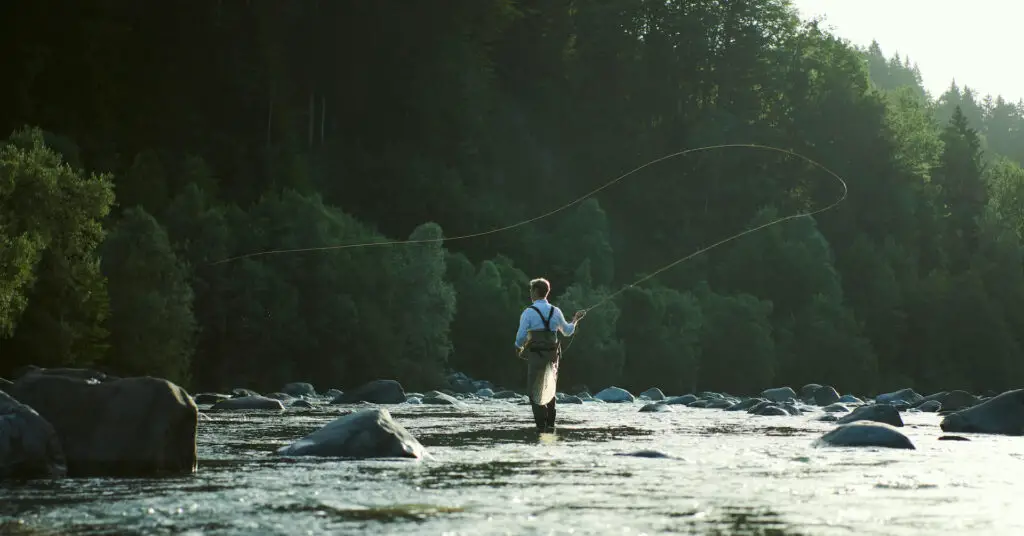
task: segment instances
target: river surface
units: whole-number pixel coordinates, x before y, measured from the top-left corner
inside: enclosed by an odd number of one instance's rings
[[[905,432],[918,450],[815,448],[811,443],[835,424],[815,421],[816,416],[767,416],[674,406],[672,413],[638,413],[642,403],[559,405],[557,438],[534,433],[529,407],[505,401],[471,401],[462,407],[399,404],[385,407],[425,445],[431,457],[421,460],[281,459],[271,453],[358,406],[324,406],[275,412],[212,412],[198,426],[199,469],[193,476],[159,479],[71,479],[0,484],[0,534],[567,534],[820,534],[825,535],[1024,534],[1024,502],[1019,486],[1024,472],[1024,438],[964,434],[971,441],[940,441],[939,415],[904,412]],[[645,449],[659,451],[669,458],[622,456]]]

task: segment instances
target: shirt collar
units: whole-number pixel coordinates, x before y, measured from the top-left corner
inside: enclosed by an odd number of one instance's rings
[[[535,304],[542,303],[547,304],[548,302],[549,301],[545,298],[540,298],[542,299],[535,300],[533,303]]]

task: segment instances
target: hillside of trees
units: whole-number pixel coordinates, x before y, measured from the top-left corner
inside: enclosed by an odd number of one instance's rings
[[[411,389],[433,389],[451,369],[513,388],[522,385],[526,368],[514,357],[513,340],[532,276],[553,281],[552,301],[570,315],[681,256],[773,218],[827,205],[842,193],[833,179],[805,162],[775,152],[737,149],[704,152],[655,164],[575,207],[526,226],[476,239],[223,259],[256,251],[402,239],[436,239],[497,228],[545,213],[642,164],[678,150],[722,143],[756,143],[793,150],[837,171],[849,184],[849,197],[837,209],[750,234],[626,290],[587,315],[563,360],[561,389],[658,386],[670,393],[712,389],[746,395],[770,386],[828,382],[842,392],[871,393],[898,388],[1000,390],[1024,384],[1024,106],[953,84],[942,96],[928,95],[911,60],[852,46],[799,17],[786,0],[594,1],[487,0],[338,2],[184,1],[159,3],[34,1],[0,3],[0,45],[9,52],[0,95],[0,342],[0,377],[27,365],[93,367],[116,374],[165,376],[191,389],[277,389],[286,381],[311,381],[319,390],[392,377]]]

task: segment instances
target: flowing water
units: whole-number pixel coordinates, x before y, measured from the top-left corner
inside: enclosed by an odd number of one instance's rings
[[[918,450],[815,448],[811,442],[835,424],[815,421],[816,415],[775,417],[675,406],[672,413],[638,413],[640,404],[559,405],[559,430],[554,438],[533,433],[529,407],[504,401],[471,401],[465,407],[401,405],[387,406],[393,416],[425,445],[431,457],[421,460],[280,459],[271,453],[358,406],[329,406],[273,412],[211,412],[199,425],[199,470],[192,476],[163,479],[71,479],[0,484],[0,533],[37,534],[656,534],[986,534],[1024,534],[1024,499],[1017,495],[1024,470],[1024,439],[998,436],[966,435],[971,441],[939,441],[938,415],[904,412],[905,432]],[[656,450],[668,457],[627,456],[642,450]]]

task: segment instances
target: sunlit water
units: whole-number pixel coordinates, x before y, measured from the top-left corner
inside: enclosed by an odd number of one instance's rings
[[[0,531],[33,534],[319,534],[779,534],[1024,534],[1024,502],[1019,489],[1024,469],[1024,438],[968,435],[971,441],[939,441],[938,415],[903,413],[906,432],[918,450],[814,448],[811,442],[835,425],[813,420],[818,416],[775,417],[675,406],[673,413],[639,413],[640,404],[560,405],[557,439],[549,441],[533,432],[529,407],[502,401],[469,402],[466,408],[404,405],[386,406],[427,448],[431,457],[421,461],[393,460],[281,459],[270,453],[355,407],[331,406],[283,412],[211,412],[199,425],[199,471],[192,476],[168,479],[71,479],[0,484]],[[671,458],[619,456],[645,449],[660,451]]]

